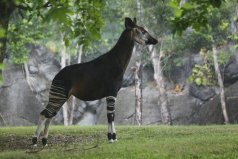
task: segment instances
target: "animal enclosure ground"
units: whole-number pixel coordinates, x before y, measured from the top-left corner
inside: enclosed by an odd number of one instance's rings
[[[0,127],[0,159],[11,158],[27,158],[31,159],[35,158],[39,159],[52,158],[60,158],[64,159],[73,158],[86,158],[90,159],[94,158],[103,159],[110,158],[128,159],[132,158],[139,159],[145,158],[146,159],[153,158],[157,159],[170,158],[191,158],[195,159],[206,158],[225,158],[238,158],[238,125],[230,125],[226,126],[222,125],[218,125],[214,126],[143,126],[139,127],[135,126],[117,126],[118,138],[118,142],[111,144],[108,143],[106,134],[107,126],[89,126],[91,127],[73,126],[66,127],[58,126],[51,126],[50,129],[49,143],[48,147],[43,148],[42,146],[33,149],[30,145],[31,143],[31,138],[35,127]]]

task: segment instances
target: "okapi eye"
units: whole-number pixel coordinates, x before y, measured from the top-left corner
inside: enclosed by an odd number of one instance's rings
[[[143,36],[146,32],[144,29],[140,29],[141,34],[143,34]]]
[[[136,28],[136,33],[139,34],[141,32],[137,29]]]

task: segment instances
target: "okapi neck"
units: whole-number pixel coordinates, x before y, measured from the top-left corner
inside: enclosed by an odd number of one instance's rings
[[[125,70],[130,60],[133,50],[134,45],[134,41],[132,36],[132,32],[129,30],[124,30],[115,46],[114,46],[110,52],[115,55],[118,62],[124,70]]]

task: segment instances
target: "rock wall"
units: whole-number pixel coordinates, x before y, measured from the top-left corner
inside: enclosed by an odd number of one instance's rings
[[[41,103],[38,101],[35,95],[31,90],[25,78],[24,69],[22,66],[14,66],[6,62],[7,66],[3,73],[4,79],[4,83],[2,87],[0,89],[0,110],[1,116],[0,120],[1,125],[13,126],[14,125],[32,125],[32,124],[37,122],[37,117],[40,115],[38,113],[42,107]]]
[[[53,53],[49,52],[46,48],[37,46],[31,48],[29,59],[25,66],[21,65],[12,65],[9,60],[4,60],[7,66],[3,73],[5,81],[2,87],[0,87],[0,124],[12,126],[15,125],[33,125],[37,123],[40,111],[44,108],[48,101],[48,94],[51,82],[56,73],[60,70],[60,65]],[[167,82],[168,97],[172,118],[174,124],[219,124],[223,123],[223,118],[219,102],[218,92],[216,87],[210,87],[203,88],[188,84],[186,81],[195,63],[200,63],[201,59],[196,55],[192,55],[183,59],[183,65],[174,69],[171,78]],[[118,95],[116,106],[116,115],[115,119],[117,124],[134,124],[134,104],[135,106],[133,70],[131,69],[135,61],[133,56],[125,74],[123,86]],[[148,65],[143,68],[143,102],[142,119],[144,125],[153,124],[161,124],[160,109],[160,105],[158,102],[158,95],[156,85],[153,80],[153,69]],[[74,124],[84,125],[107,124],[106,111],[106,105],[105,98],[101,100],[88,102],[76,100],[76,106],[74,110]],[[238,98],[237,86],[238,74],[237,68],[238,66],[238,56],[235,54],[224,69],[224,80],[227,87],[226,92],[226,98],[228,106],[230,119],[232,123],[236,123],[238,118],[238,108],[236,105]],[[54,119],[53,124],[63,124],[62,111]],[[182,91],[177,93],[174,89],[176,84],[182,85]],[[26,69],[29,73],[26,81]]]
[[[219,95],[214,95],[210,100],[206,102],[191,95],[189,89],[186,89],[181,92],[177,93],[173,91],[168,91],[168,96],[169,106],[171,113],[173,124],[177,125],[202,124],[223,124],[224,122],[220,104]],[[134,124],[134,106],[135,102],[134,93],[134,86],[130,86],[121,90],[118,95],[116,103],[115,124]],[[161,124],[160,106],[158,102],[157,91],[154,83],[151,83],[143,89],[143,93],[144,101],[143,99],[142,117],[142,121],[143,125],[156,124]],[[238,82],[235,83],[225,90],[228,113],[231,123],[238,123],[238,109],[237,105],[238,101]],[[97,124],[107,124],[106,113],[106,109],[103,109],[98,119]],[[206,90],[204,94],[207,94]]]

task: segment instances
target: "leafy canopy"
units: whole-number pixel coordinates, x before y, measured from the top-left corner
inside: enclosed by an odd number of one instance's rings
[[[50,0],[46,2],[43,0],[15,0],[18,9],[12,14],[18,18],[11,18],[8,30],[8,35],[9,47],[11,51],[14,63],[22,63],[27,60],[27,50],[25,46],[28,44],[35,44],[41,40],[45,39],[50,36],[58,37],[58,41],[62,33],[65,46],[68,47],[73,44],[83,45],[85,47],[89,47],[92,41],[96,40],[100,38],[100,30],[103,25],[101,14],[101,9],[103,8],[104,4],[102,0]],[[0,36],[4,34],[4,30],[0,30]]]

